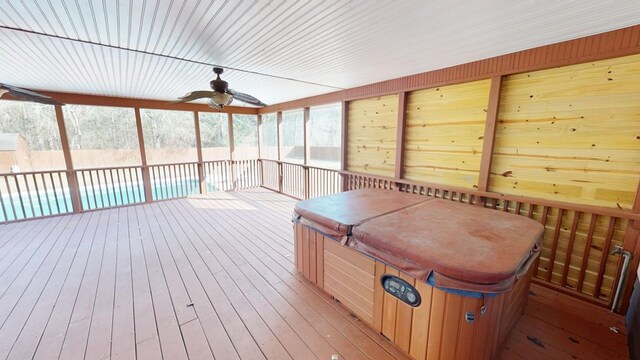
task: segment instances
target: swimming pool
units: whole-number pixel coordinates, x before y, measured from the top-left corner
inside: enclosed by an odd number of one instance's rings
[[[31,191],[0,198],[0,222],[39,217],[73,212],[73,208],[69,189],[58,190],[54,191]],[[141,203],[146,202],[145,190],[143,182],[128,182],[126,183],[114,183],[107,186],[79,187],[80,197],[83,210],[88,210]],[[153,201],[159,200],[182,197],[201,193],[198,178],[176,178],[165,181],[159,181],[153,182],[151,192]],[[233,188],[231,181],[213,183],[205,179],[207,191],[211,192]]]

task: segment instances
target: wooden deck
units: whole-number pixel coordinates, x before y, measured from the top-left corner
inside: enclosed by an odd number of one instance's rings
[[[402,353],[295,272],[290,217],[294,199],[265,190],[255,189],[238,192],[217,193],[191,198],[21,222],[0,226],[0,359],[58,358],[117,359],[201,359],[262,359],[329,359],[337,353],[341,359],[405,359]],[[501,355],[505,359],[610,359],[627,358],[622,318],[603,309],[565,297],[547,289],[534,286],[529,307],[512,332]],[[620,335],[610,331],[611,325],[620,328]]]

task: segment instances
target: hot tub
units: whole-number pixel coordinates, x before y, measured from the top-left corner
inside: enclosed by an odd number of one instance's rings
[[[537,257],[543,226],[528,218],[450,201],[392,191],[364,189],[298,202],[294,214],[296,266],[305,277],[339,301],[355,315],[416,359],[492,358],[500,348],[504,339],[526,305],[533,263]]]

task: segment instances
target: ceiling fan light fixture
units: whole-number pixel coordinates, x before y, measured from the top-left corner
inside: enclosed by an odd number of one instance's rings
[[[227,105],[231,102],[232,96],[232,95],[225,93],[215,93],[212,97],[211,96],[210,105],[216,105],[215,108],[221,108],[226,105]]]

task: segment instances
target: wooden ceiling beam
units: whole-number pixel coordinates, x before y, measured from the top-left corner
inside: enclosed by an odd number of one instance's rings
[[[104,106],[151,109],[185,111],[191,111],[235,114],[250,114],[254,115],[258,114],[258,108],[230,106],[228,106],[221,110],[214,109],[205,104],[189,103],[184,103],[174,104],[167,101],[129,98],[103,96],[83,94],[67,93],[34,90],[40,93],[52,97],[52,98],[65,104],[75,105]],[[7,94],[2,99],[13,100],[19,100]]]

